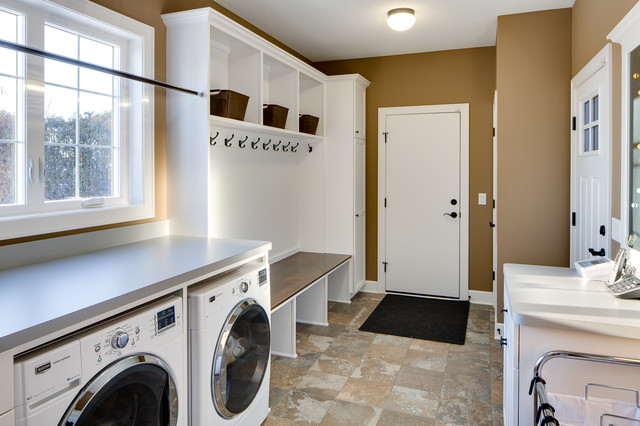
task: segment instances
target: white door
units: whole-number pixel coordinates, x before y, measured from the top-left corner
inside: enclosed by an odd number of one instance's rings
[[[386,116],[386,196],[387,206],[385,210],[386,224],[386,291],[456,298],[460,298],[460,197],[461,114],[457,112],[438,113],[406,114],[390,115]]]
[[[611,189],[610,91],[610,62],[607,58],[608,47],[598,54],[572,81],[572,166],[571,250],[571,263],[596,256],[604,256],[611,257],[610,249],[611,241]]]

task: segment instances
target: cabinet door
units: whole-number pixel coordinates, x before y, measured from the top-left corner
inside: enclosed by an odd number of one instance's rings
[[[355,100],[354,123],[354,136],[357,138],[365,139],[366,135],[365,130],[366,132],[366,89],[359,84],[355,84],[354,91]]]
[[[355,289],[359,289],[365,281],[365,234],[366,230],[365,209],[365,163],[366,145],[365,140],[356,138],[354,141],[354,205],[355,220],[354,227],[354,254],[353,258],[354,268],[354,285]]]

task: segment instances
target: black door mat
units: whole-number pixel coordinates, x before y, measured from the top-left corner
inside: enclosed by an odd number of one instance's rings
[[[376,308],[359,329],[363,331],[449,343],[463,345],[465,341],[469,305],[469,301],[457,301],[395,295],[386,295]]]

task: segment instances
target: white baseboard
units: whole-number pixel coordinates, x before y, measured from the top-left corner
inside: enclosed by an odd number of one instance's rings
[[[380,293],[384,294],[386,292],[382,291],[382,292],[378,290],[378,282],[376,281],[370,281],[366,280],[364,284],[359,291],[361,292],[370,293]]]
[[[488,305],[493,306],[493,293],[491,292],[481,291],[469,290],[469,294],[470,302],[475,304]]]
[[[495,323],[495,328],[494,337],[497,341],[498,340],[502,337],[504,337],[504,324],[500,323]]]
[[[70,235],[0,247],[0,269],[23,266],[28,264],[37,263],[99,250],[159,237],[169,235],[169,221],[165,220],[84,233]]]

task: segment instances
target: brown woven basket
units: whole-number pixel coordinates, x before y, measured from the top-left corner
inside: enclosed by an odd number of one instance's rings
[[[311,115],[305,114],[301,114],[299,117],[299,131],[303,133],[311,134],[315,135],[316,133],[319,121],[319,118]]]
[[[288,112],[288,108],[273,104],[263,105],[263,124],[268,126],[275,127],[283,129],[285,128]]]
[[[249,97],[240,93],[229,90],[211,90],[210,97],[210,114],[218,116],[240,120],[244,120]]]

